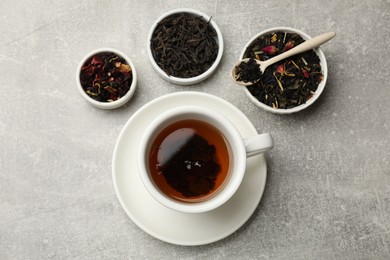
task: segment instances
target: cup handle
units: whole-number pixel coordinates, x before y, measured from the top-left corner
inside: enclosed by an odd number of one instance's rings
[[[273,141],[272,136],[268,133],[264,133],[254,136],[248,137],[243,139],[246,151],[247,158],[258,154],[263,153],[273,148]]]

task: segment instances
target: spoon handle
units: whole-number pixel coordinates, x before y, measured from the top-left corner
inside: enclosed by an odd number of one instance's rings
[[[291,49],[288,51],[274,57],[268,60],[263,62],[264,69],[262,70],[264,71],[266,67],[279,61],[289,57],[309,50],[317,47],[333,38],[335,36],[335,32],[328,32],[315,37],[308,40]]]

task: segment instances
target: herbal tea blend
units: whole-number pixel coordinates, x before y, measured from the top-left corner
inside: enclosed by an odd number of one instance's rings
[[[202,17],[192,14],[183,12],[178,14],[171,15],[163,19],[156,27],[151,38],[150,48],[154,59],[158,65],[167,75],[182,78],[188,78],[197,76],[208,70],[216,60],[218,52],[217,33],[210,23]]]
[[[101,102],[112,102],[124,96],[129,90],[133,79],[131,67],[126,62],[123,58],[112,52],[103,52],[94,55],[85,62],[81,69],[80,76],[80,82],[85,92],[92,98]]]
[[[320,60],[315,51],[311,50],[286,59],[272,65],[265,70],[260,80],[256,83],[247,87],[251,94],[261,102],[273,108],[286,109],[295,107],[305,103],[312,97],[323,77],[321,70]],[[305,41],[299,34],[279,31],[280,32],[271,33],[260,37],[255,40],[249,45],[244,54],[244,58],[254,58],[263,61],[267,60],[296,46]]]
[[[237,81],[250,82],[254,83],[261,79],[262,75],[261,68],[260,70],[260,65],[252,58],[250,58],[248,62],[242,62],[237,66],[235,68],[235,72],[237,76]]]

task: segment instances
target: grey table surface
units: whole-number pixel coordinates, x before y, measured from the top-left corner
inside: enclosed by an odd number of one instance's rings
[[[390,1],[209,1],[150,1],[20,1],[2,0],[1,4],[0,25],[0,259],[193,259],[197,258],[232,259],[390,259],[390,108],[389,104],[390,32]],[[120,206],[112,182],[111,164],[114,145],[124,124],[141,106],[165,94],[189,90],[213,94],[230,102],[248,117],[259,132],[271,132],[275,141],[275,148],[267,154],[268,177],[264,195],[253,215],[241,228],[227,238],[211,244],[192,247],[173,245],[153,238],[135,225]],[[245,43],[258,32],[276,26],[288,26],[302,30],[312,36],[329,31],[337,31],[337,37],[322,47],[328,62],[329,76],[325,91],[315,105],[300,113],[282,116],[265,112],[250,102],[242,90],[229,79],[228,71],[237,59]],[[146,53],[146,41],[149,30],[156,18],[165,12],[178,7],[193,8],[211,15],[221,28],[225,42],[224,56],[215,74],[204,82],[191,86],[173,85],[161,79],[153,70]],[[111,111],[105,111],[92,107],[80,96],[75,83],[77,65],[86,53],[100,47],[114,47],[127,54],[134,62],[139,74],[138,88],[134,98],[124,107]]]

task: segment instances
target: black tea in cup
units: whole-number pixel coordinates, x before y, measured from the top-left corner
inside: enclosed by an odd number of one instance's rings
[[[217,192],[223,185],[229,171],[230,158],[228,145],[224,137],[220,131],[208,123],[194,119],[187,119],[172,123],[159,132],[153,140],[149,154],[149,172],[155,185],[167,196],[176,200],[187,202],[198,202],[203,201]]]

